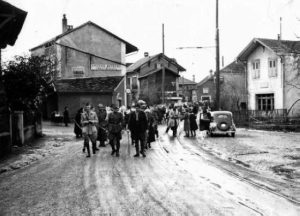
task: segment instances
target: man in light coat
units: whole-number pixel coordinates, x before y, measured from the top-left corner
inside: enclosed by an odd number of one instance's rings
[[[97,135],[97,131],[96,124],[98,123],[98,119],[97,115],[93,110],[92,112],[91,107],[89,103],[87,103],[85,107],[84,111],[81,116],[81,122],[83,127],[82,130],[83,135],[84,139],[84,146],[83,151],[84,153],[86,148],[87,150],[87,157],[90,157],[90,151],[89,144],[89,140],[91,140],[92,144],[92,150],[94,155],[96,152],[96,150],[100,150],[96,147]]]

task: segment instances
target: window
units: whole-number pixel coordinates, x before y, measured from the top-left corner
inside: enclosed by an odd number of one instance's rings
[[[126,85],[126,89],[131,89],[131,77],[127,77]]]
[[[269,77],[277,77],[277,64],[276,59],[269,59],[268,62],[269,63],[268,66],[268,71]]]
[[[260,77],[260,60],[256,60],[252,62],[252,78],[255,79],[261,78]]]
[[[201,96],[201,101],[210,101],[211,97],[209,96]]]
[[[132,84],[132,89],[133,89],[137,90],[138,88],[138,80],[136,76],[134,76],[133,78],[132,76],[132,81],[131,86]]]
[[[261,110],[265,111],[274,110],[274,94],[258,94],[260,95],[256,95],[257,107],[258,110]]]
[[[208,94],[209,92],[209,88],[205,87],[207,88],[203,88],[203,92],[204,94]]]

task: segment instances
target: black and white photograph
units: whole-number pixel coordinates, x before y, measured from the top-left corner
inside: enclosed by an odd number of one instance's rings
[[[300,216],[300,0],[57,0],[0,0],[0,216],[11,216],[182,216]]]

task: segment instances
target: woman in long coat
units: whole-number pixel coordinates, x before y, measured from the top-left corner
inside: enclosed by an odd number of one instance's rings
[[[183,117],[184,125],[185,137],[189,137],[190,125],[190,121],[189,117],[190,118],[189,114],[189,110],[187,109],[183,111]]]
[[[146,109],[145,112],[146,116],[148,120],[148,133],[146,137],[147,137],[146,148],[147,150],[147,148],[151,148],[151,142],[154,142],[155,140],[155,129],[154,127],[155,121],[153,113],[153,110],[152,112],[148,109]]]
[[[196,115],[192,112],[190,112],[189,116],[190,122],[190,126],[191,134],[192,138],[194,136],[196,136],[196,131],[198,128],[196,120]]]

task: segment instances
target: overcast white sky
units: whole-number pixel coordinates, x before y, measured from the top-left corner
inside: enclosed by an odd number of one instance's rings
[[[69,25],[78,26],[90,20],[115,34],[139,48],[139,53],[127,57],[127,62],[133,62],[143,57],[143,53],[148,51],[150,55],[162,52],[162,41],[161,36],[162,22],[165,26],[165,54],[172,58],[176,58],[178,63],[187,69],[183,76],[191,80],[194,73],[197,82],[209,74],[210,69],[215,70],[215,49],[190,49],[180,50],[175,48],[185,46],[215,46],[215,0],[5,0],[8,2],[28,12],[23,28],[15,45],[2,50],[2,57],[4,61],[9,60],[13,55],[29,53],[29,49],[61,33],[62,29],[61,24],[62,15],[66,13]],[[255,37],[276,39],[279,32],[279,18],[282,17],[282,37],[286,40],[300,40],[295,36],[300,36],[300,0],[219,0],[220,51],[220,56],[224,56],[225,66],[233,61],[245,46]]]

